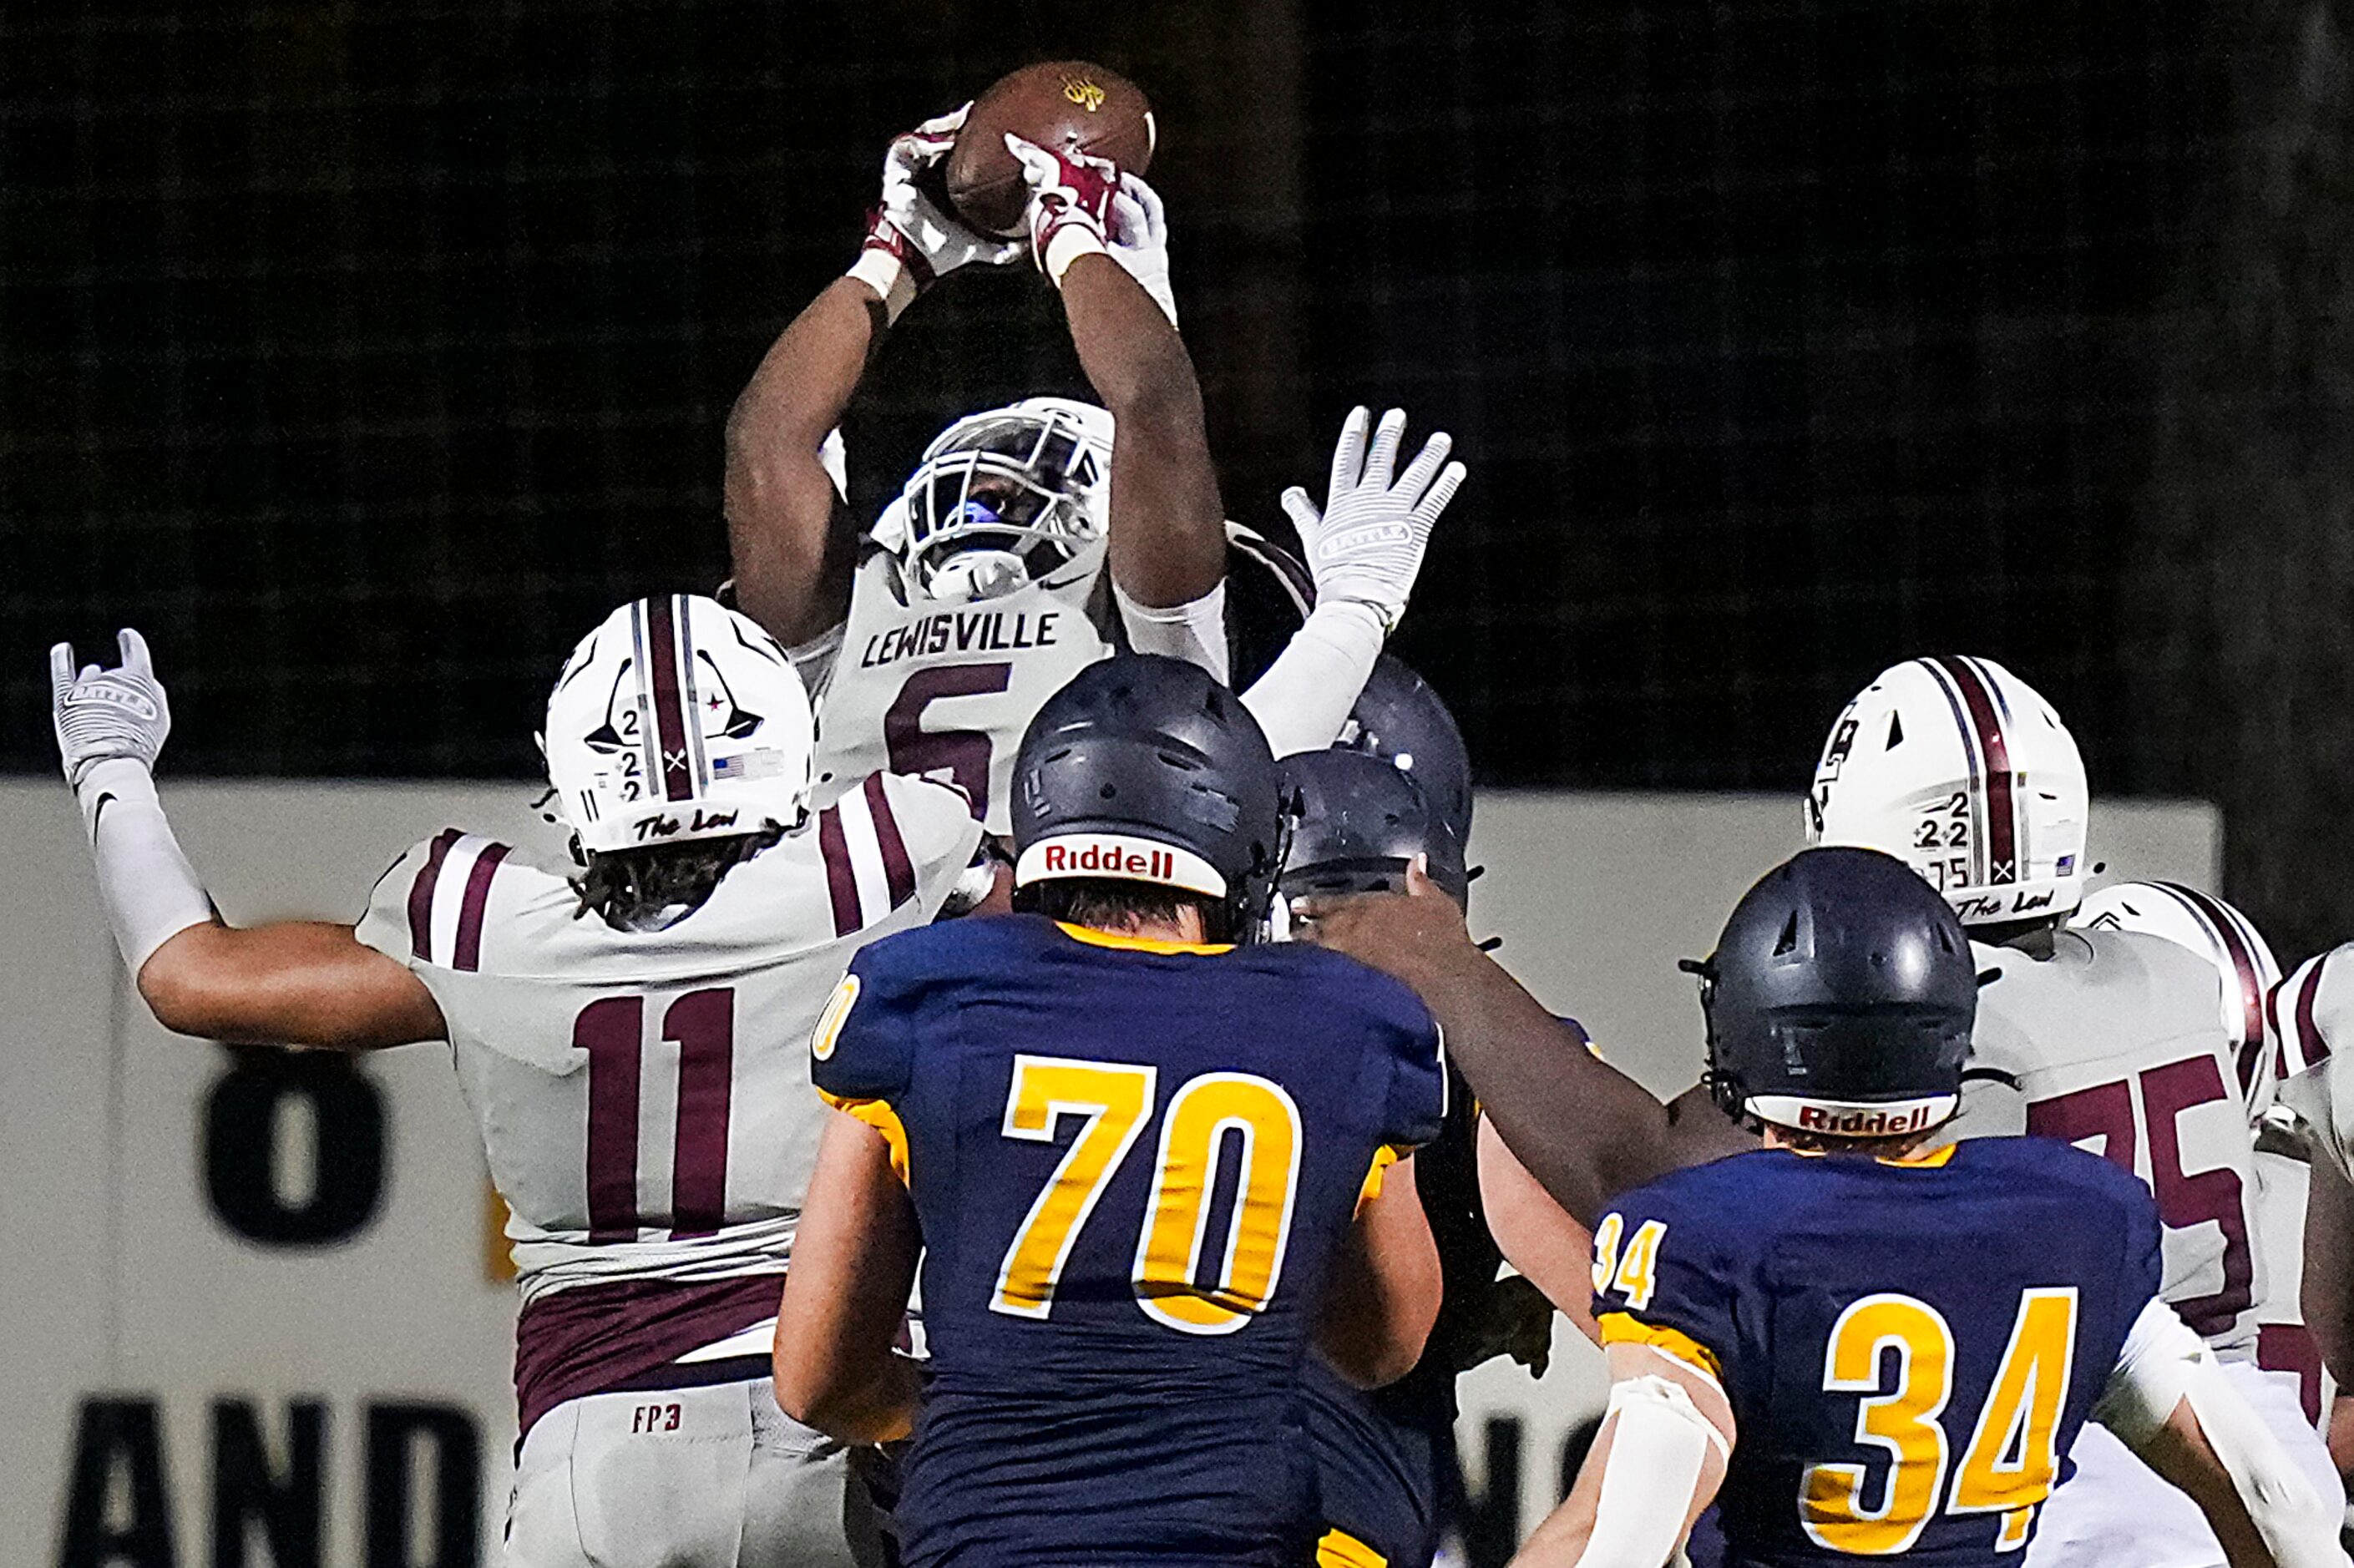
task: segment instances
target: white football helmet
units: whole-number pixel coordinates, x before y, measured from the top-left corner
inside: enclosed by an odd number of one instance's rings
[[[640,599],[618,609],[575,649],[552,692],[541,742],[558,814],[588,853],[751,833],[772,825],[790,831],[800,822],[810,785],[814,722],[805,687],[782,647],[755,622],[705,597],[673,595]]]
[[[2268,1086],[2264,1061],[2268,1035],[2265,1015],[2266,999],[2281,980],[2281,971],[2268,944],[2243,913],[2221,899],[2173,881],[2115,883],[2087,896],[2069,924],[2076,929],[2135,931],[2165,939],[2208,959],[2219,974],[2221,1022],[2232,1044],[2243,1095],[2253,1102]]]
[[[1940,654],[1909,661],[1884,671],[1842,713],[1829,736],[1806,807],[1808,842],[1874,848],[1904,860],[1940,890],[1966,926],[2065,916],[2082,898],[2089,798],[2084,764],[2073,739],[2055,712],[2033,689],[1991,660]]]
[[[1049,575],[1104,535],[1108,509],[1113,418],[1100,408],[1064,398],[1034,397],[958,419],[932,440],[896,502],[875,524],[875,539],[896,556],[907,597],[958,604],[992,598]]]

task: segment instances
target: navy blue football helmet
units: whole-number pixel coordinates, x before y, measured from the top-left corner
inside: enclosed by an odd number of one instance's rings
[[[1816,847],[1803,852],[1763,877],[1735,906],[1711,959],[1698,965],[1708,1044],[1707,1083],[1720,1109],[1804,1132],[1850,1138],[1902,1137],[1927,1131],[1956,1113],[1977,1007],[1978,980],[1967,934],[1944,898],[1904,863],[1873,850]]]
[[[1458,844],[1469,846],[1472,818],[1473,790],[1470,763],[1461,732],[1447,705],[1423,678],[1394,655],[1384,653],[1378,658],[1342,731],[1340,746],[1380,758],[1412,775],[1433,811],[1453,834]]]
[[[1462,844],[1430,808],[1411,774],[1387,761],[1362,752],[1335,748],[1296,754],[1280,763],[1288,804],[1295,818],[1277,889],[1288,900],[1339,894],[1404,892],[1408,864],[1416,853],[1428,855],[1428,874],[1459,906],[1467,903],[1469,880]]]
[[[1199,896],[1222,915],[1214,924],[1235,939],[1246,939],[1260,930],[1271,903],[1286,829],[1277,763],[1259,725],[1234,693],[1194,664],[1159,655],[1124,655],[1092,664],[1046,701],[1028,726],[1017,755],[1012,817],[1016,895],[1054,880],[1098,879],[1153,884]]]

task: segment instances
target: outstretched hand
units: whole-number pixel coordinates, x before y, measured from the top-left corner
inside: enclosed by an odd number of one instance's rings
[[[1111,257],[1143,287],[1174,328],[1177,323],[1176,307],[1170,280],[1169,228],[1162,198],[1139,175],[1122,172],[1118,189],[1111,197],[1108,237]]]
[[[1402,616],[1423,564],[1431,531],[1466,477],[1465,464],[1448,461],[1452,438],[1443,431],[1432,434],[1402,472],[1395,469],[1407,422],[1403,409],[1385,412],[1368,443],[1369,410],[1362,406],[1350,412],[1334,450],[1325,504],[1320,510],[1301,487],[1289,487],[1281,497],[1282,505],[1299,531],[1319,599],[1353,600],[1372,607],[1390,630]]]
[[[78,789],[90,769],[101,761],[127,758],[152,770],[171,728],[170,712],[164,688],[154,673],[147,644],[137,630],[125,628],[119,632],[120,665],[109,671],[93,662],[76,670],[76,657],[70,642],[54,644],[50,655],[54,727],[68,782]]]

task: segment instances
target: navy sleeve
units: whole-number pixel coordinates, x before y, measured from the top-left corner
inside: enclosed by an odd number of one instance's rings
[[[2126,1209],[2125,1278],[2122,1294],[2137,1309],[2160,1295],[2163,1277],[2162,1248],[2163,1224],[2154,1196],[2136,1180],[2124,1183],[2120,1196]]]
[[[1398,1150],[1412,1150],[1437,1139],[1447,1109],[1447,1084],[1443,1045],[1438,1024],[1424,1012],[1416,1026],[1396,1033],[1387,1103],[1384,1109],[1383,1142]]]
[[[1649,1344],[1713,1375],[1718,1375],[1737,1344],[1734,1311],[1742,1260],[1732,1245],[1731,1234],[1719,1222],[1726,1208],[1672,1177],[1625,1194],[1595,1227],[1593,1310],[1605,1344]]]
[[[904,1092],[910,1079],[914,1040],[913,1015],[921,987],[895,950],[902,938],[887,938],[859,951],[825,1008],[811,1038],[811,1079],[824,1098],[839,1107],[864,1101],[891,1102]]]

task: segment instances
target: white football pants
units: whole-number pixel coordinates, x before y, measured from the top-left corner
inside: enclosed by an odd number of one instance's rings
[[[2226,1568],[2226,1557],[2198,1508],[2181,1492],[2153,1472],[2105,1429],[2087,1422],[2071,1452],[2077,1469],[2046,1504],[2025,1557],[2026,1568]],[[2246,1361],[2229,1361],[2221,1369],[2324,1498],[2339,1498],[2345,1489],[2315,1427],[2305,1419],[2294,1374],[2266,1373]]]
[[[782,1414],[767,1379],[687,1389],[603,1393],[566,1402],[535,1423],[523,1444],[509,1514],[506,1568],[873,1568],[883,1561],[880,1516],[847,1448]]]

